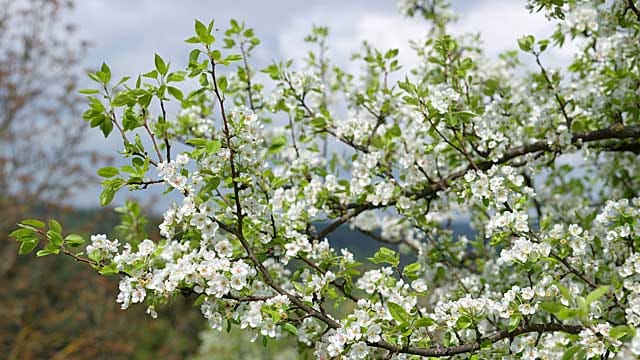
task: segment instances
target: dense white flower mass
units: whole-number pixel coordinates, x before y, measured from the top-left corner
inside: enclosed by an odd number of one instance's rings
[[[402,13],[432,21],[425,41],[412,43],[419,66],[402,69],[396,49],[377,49],[367,42],[352,59],[363,65],[360,72],[347,73],[327,58],[328,30],[316,27],[306,39],[314,47],[302,67],[290,61],[273,64],[259,71],[251,66],[251,52],[260,43],[251,30],[233,20],[224,35],[224,49],[217,46],[213,24],[196,23],[187,69],[174,71],[157,55],[154,68],[133,86],[111,88],[109,67],[92,74],[106,92],[107,103],[92,95],[85,118],[108,135],[114,123],[123,140],[123,154],[132,164],[98,171],[105,178],[100,203],[108,204],[119,189],[141,190],[162,185],[178,199],[164,211],[157,239],[109,240],[106,235],[92,235],[84,256],[69,249],[80,244],[79,235],[62,236],[59,224],[24,221],[14,235],[28,247],[40,236],[50,242],[38,255],[65,253],[107,275],[120,275],[118,301],[123,309],[144,302],[151,317],[176,296],[191,296],[213,330],[237,328],[250,333],[253,340],[295,336],[306,354],[321,359],[404,359],[444,357],[454,359],[625,359],[640,355],[640,144],[640,6],[630,1],[527,1],[523,6],[559,24],[548,40],[525,36],[513,42],[521,51],[507,51],[496,60],[483,56],[477,37],[451,35],[448,25],[455,18],[444,0],[399,1]],[[579,45],[573,61],[565,70],[545,66],[548,48],[563,46],[570,38]],[[335,231],[346,226],[361,236],[346,239],[346,248],[335,248]],[[151,99],[161,106],[158,121],[148,118]],[[183,108],[174,117],[164,111],[171,100]],[[177,87],[187,76],[194,80],[188,94]],[[524,57],[534,61],[535,68],[521,68]],[[146,148],[140,138],[143,134],[150,139]]]

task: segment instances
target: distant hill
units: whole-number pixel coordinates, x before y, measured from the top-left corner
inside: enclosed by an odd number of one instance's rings
[[[358,259],[362,260],[372,256],[381,246],[387,247],[397,251],[399,250],[397,245],[378,242],[359,231],[353,230],[347,225],[342,225],[331,233],[327,238],[332,247],[338,251],[343,248],[348,248],[354,255]],[[455,236],[465,235],[470,238],[476,235],[474,231],[467,222],[458,221],[460,222],[452,222],[449,227],[453,232]],[[415,254],[405,254],[401,253],[401,263],[406,264],[415,260]],[[325,224],[315,225],[320,229],[324,228]]]

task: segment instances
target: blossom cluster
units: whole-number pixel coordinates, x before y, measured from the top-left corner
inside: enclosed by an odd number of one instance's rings
[[[506,52],[496,61],[483,55],[478,38],[449,34],[446,24],[452,19],[443,1],[400,1],[404,15],[420,14],[435,23],[426,40],[412,44],[420,64],[402,74],[396,49],[380,50],[367,43],[353,59],[362,65],[360,73],[348,73],[324,59],[326,31],[315,29],[309,41],[322,45],[320,53],[311,52],[305,71],[298,71],[292,62],[275,63],[260,72],[252,68],[249,55],[259,41],[235,21],[226,35],[224,53],[215,48],[214,26],[197,22],[187,71],[171,72],[161,57],[147,77],[156,77],[158,86],[149,83],[103,93],[109,104],[90,96],[92,124],[127,114],[127,127],[122,127],[123,153],[132,165],[102,169],[104,191],[100,199],[107,204],[119,189],[142,190],[149,186],[163,186],[178,197],[163,213],[158,240],[122,241],[94,234],[86,248],[87,260],[67,249],[77,244],[78,236],[62,237],[60,225],[25,221],[16,233],[28,250],[39,235],[51,242],[40,254],[65,253],[91,265],[103,274],[121,275],[117,300],[123,309],[144,302],[151,317],[176,296],[191,295],[210,326],[217,331],[234,326],[250,333],[254,341],[293,335],[304,349],[318,358],[405,358],[409,357],[587,359],[614,354],[621,358],[640,354],[640,197],[640,169],[637,158],[639,81],[638,34],[632,27],[633,14],[616,1],[609,3],[530,0],[527,6],[561,22],[551,40],[523,37],[516,43],[536,67],[523,69],[517,52]],[[131,126],[145,127],[149,119],[129,117],[148,113],[149,98],[180,103],[182,110],[172,119],[161,118],[148,133],[153,149],[128,139]],[[544,65],[547,48],[562,45],[566,37],[581,42],[572,64],[562,71]],[[361,240],[350,235],[345,249],[336,247],[336,230],[348,226],[376,247],[371,254],[358,247]],[[175,85],[187,76],[197,80],[196,89],[185,95]],[[110,74],[103,70],[94,75],[107,90]],[[275,82],[271,87],[263,85],[264,73]],[[221,75],[236,63],[235,73]]]

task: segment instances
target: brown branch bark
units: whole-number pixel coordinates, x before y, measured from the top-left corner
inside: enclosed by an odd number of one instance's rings
[[[339,323],[324,313],[315,309],[296,296],[287,291],[275,282],[268,270],[256,256],[251,246],[245,238],[243,231],[243,215],[240,197],[240,190],[236,179],[238,174],[235,166],[234,155],[234,151],[231,145],[231,134],[229,130],[228,123],[224,107],[224,99],[217,85],[215,70],[215,61],[211,57],[211,74],[213,82],[213,90],[220,108],[223,121],[223,130],[230,153],[229,157],[236,208],[237,223],[236,236],[247,253],[248,257],[260,273],[266,284],[280,294],[288,297],[291,302],[307,313],[323,322],[332,328],[336,328],[341,327]]]
[[[627,0],[627,8],[631,10],[636,16],[638,20],[639,22],[640,20],[640,11],[636,5],[635,5],[633,0]]]
[[[369,346],[377,347],[386,349],[393,353],[403,353],[429,357],[442,357],[477,351],[481,348],[481,344],[487,341],[494,343],[506,339],[512,339],[520,335],[533,332],[536,333],[561,332],[572,334],[578,334],[583,328],[582,326],[572,325],[567,325],[556,323],[541,324],[533,323],[535,324],[522,325],[512,331],[503,331],[497,332],[476,342],[459,345],[459,346],[423,348],[409,346],[405,347],[392,344],[385,341],[381,341],[376,343],[368,343]]]

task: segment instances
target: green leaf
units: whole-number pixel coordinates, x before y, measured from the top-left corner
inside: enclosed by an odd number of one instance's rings
[[[127,76],[125,76],[113,87],[117,87],[123,84],[128,81],[131,77]]]
[[[88,72],[87,74],[89,78],[90,78],[96,82],[101,83],[102,81],[100,77],[99,77],[94,73]]]
[[[200,43],[200,41],[199,37],[195,36],[193,37],[191,37],[185,40],[186,43],[196,44]]]
[[[629,326],[625,325],[620,325],[612,328],[609,335],[613,338],[617,340],[619,340],[625,337],[627,337],[631,338],[635,336],[635,329]]]
[[[36,228],[43,228],[45,225],[45,223],[41,221],[32,219],[27,219],[29,220],[24,220],[20,223],[22,224],[32,226]]]
[[[459,317],[456,323],[456,326],[460,329],[465,329],[471,326],[472,324],[472,319],[467,316],[463,315]]]
[[[563,355],[562,360],[571,360],[576,359],[576,356],[579,351],[583,349],[584,348],[580,345],[575,345],[571,347],[570,347],[565,351]]]
[[[83,237],[77,234],[70,234],[65,237],[64,242],[67,245],[72,247],[76,247],[82,245],[85,241]]]
[[[221,92],[225,92],[227,90],[228,86],[228,81],[226,77],[221,77],[218,82],[218,86]]]
[[[207,28],[203,23],[196,19],[195,22],[195,31],[196,35],[201,38],[208,34]]]
[[[560,309],[555,315],[560,320],[568,320],[576,318],[579,314],[579,311],[575,309],[566,308],[562,308],[564,309]]]
[[[395,124],[387,130],[387,134],[393,137],[400,137],[402,133],[400,127],[397,125],[399,124]]]
[[[23,241],[20,245],[19,250],[19,254],[23,255],[31,253],[36,247],[38,243],[38,239],[34,237],[34,240],[27,241]]]
[[[484,350],[489,349],[492,347],[493,343],[490,339],[484,339],[481,344],[480,348]]]
[[[423,327],[428,327],[435,324],[435,322],[433,319],[429,318],[419,318],[414,324],[414,326],[418,328]]]
[[[57,221],[53,219],[50,219],[49,221],[49,225],[50,229],[51,229],[58,233],[62,233],[62,228],[61,224]]]
[[[549,40],[545,39],[543,40],[539,40],[538,42],[540,49],[541,52],[544,52],[548,46],[549,44]]]
[[[168,69],[167,65],[166,64],[162,58],[156,53],[154,58],[155,66],[157,70],[161,75],[165,75],[167,73]]]
[[[453,332],[451,330],[447,330],[444,335],[443,338],[442,342],[445,347],[448,347],[452,345],[454,336]]]
[[[194,307],[198,307],[203,304],[206,299],[207,296],[204,294],[200,294],[194,302]]]
[[[105,178],[110,178],[115,176],[119,174],[119,170],[115,167],[111,166],[100,168],[97,172],[98,175]]]
[[[270,65],[264,69],[261,70],[261,72],[266,73],[274,80],[278,80],[280,76],[280,70],[276,64],[272,64]]]
[[[209,155],[214,155],[221,149],[221,145],[220,141],[216,140],[211,140],[206,142],[206,150]]]
[[[126,184],[125,180],[118,178],[110,180],[105,180],[103,183],[103,190],[100,195],[100,205],[104,206],[108,205],[113,199],[116,193],[120,188]]]
[[[242,55],[238,54],[231,54],[233,55],[229,55],[223,59],[223,62],[233,62],[243,60]]]
[[[107,119],[103,122],[102,123],[100,127],[100,128],[106,139],[113,129],[113,123],[111,120]]]
[[[99,272],[102,275],[107,276],[114,275],[118,273],[118,270],[115,263],[112,263],[108,265],[101,268]]]
[[[104,83],[108,83],[111,78],[111,71],[107,64],[103,62],[100,71],[103,75],[101,79],[102,79]]]
[[[478,115],[472,112],[465,111],[461,111],[459,112],[455,112],[455,115],[463,121],[466,122],[476,117],[478,117]]]
[[[316,128],[321,129],[325,128],[327,123],[325,119],[323,117],[317,116],[310,121],[311,125]]]
[[[195,20],[195,31],[198,37],[203,44],[207,45],[211,45],[215,40],[215,38],[211,35],[209,30],[208,29],[204,24],[197,20]]]
[[[589,293],[586,298],[586,303],[589,305],[607,293],[609,289],[609,286],[601,286],[594,290]]]
[[[268,153],[271,154],[276,154],[283,150],[286,145],[287,145],[287,141],[285,137],[284,136],[281,136],[274,138],[268,149]]]
[[[189,64],[197,64],[198,62],[199,57],[202,51],[198,49],[193,49],[189,54]],[[199,40],[198,41],[199,43]]]
[[[158,77],[158,72],[157,70],[153,70],[146,73],[142,74],[143,77],[155,79]]]
[[[175,98],[178,100],[182,101],[184,98],[182,91],[175,87],[169,86],[168,85],[167,89],[170,94]]]
[[[198,148],[205,147],[207,143],[210,140],[199,138],[192,138],[187,140],[186,139],[186,143],[193,146]]]
[[[10,237],[14,237],[15,238],[19,241],[23,241],[20,239],[28,238],[36,236],[34,231],[31,229],[24,228],[20,228],[20,229],[15,230],[9,234]]]
[[[404,267],[402,275],[412,280],[416,280],[419,276],[419,272],[421,268],[421,264],[419,263],[413,263]]]
[[[401,306],[397,304],[392,302],[388,302],[387,304],[390,314],[397,322],[401,323],[406,321],[410,319],[410,316],[405,309]]]
[[[369,258],[370,261],[376,264],[386,263],[390,264],[395,267],[399,264],[399,256],[394,250],[382,247],[375,253],[373,258]]]
[[[177,71],[169,74],[169,75],[167,78],[167,82],[179,82],[184,80],[186,76],[186,72],[182,71]]]
[[[129,96],[129,94],[127,91],[123,91],[118,93],[115,97],[112,102],[113,107],[121,107],[127,104],[134,102]]]
[[[21,236],[17,237],[16,236],[16,241],[21,242],[38,242],[39,238],[35,232],[30,229],[23,229],[26,231],[23,233],[19,235]]]
[[[539,304],[539,307],[544,311],[548,312],[552,314],[556,314],[563,309],[567,309],[567,307],[557,302],[543,302]]]
[[[463,59],[463,60],[460,65],[460,67],[462,70],[466,70],[470,69],[473,65],[473,61],[472,59],[467,57],[468,58]]]
[[[587,303],[585,298],[581,296],[577,296],[576,299],[576,301],[578,305],[578,309],[581,316],[585,316],[588,315],[589,311],[589,307]]]
[[[509,319],[508,330],[510,331],[514,331],[518,326],[520,324],[521,318],[520,316],[513,316]]]
[[[397,56],[399,51],[398,49],[389,49],[385,54],[385,59],[389,59],[393,58]]]
[[[58,247],[62,245],[64,240],[63,239],[60,233],[53,230],[49,230],[47,233],[48,236],[52,244],[56,247]]]
[[[127,108],[124,113],[122,117],[122,121],[123,127],[126,131],[135,129],[143,125],[144,123],[142,118],[136,115],[133,109],[131,108]]]
[[[557,282],[554,282],[554,283],[564,298],[569,301],[573,301],[573,297],[568,289],[563,285]]]
[[[99,90],[95,89],[82,89],[78,92],[82,94],[88,94],[86,95],[93,94],[98,94],[99,92]]]
[[[533,45],[535,41],[535,38],[531,35],[527,35],[518,39],[518,45],[522,51],[529,52],[532,50]]]
[[[57,253],[51,250],[47,249],[42,249],[38,251],[37,250],[36,255],[37,257],[41,257],[50,255],[54,254],[58,254]]]
[[[283,329],[284,330],[295,336],[298,336],[298,332],[297,328],[293,325],[289,323],[285,323],[281,325]]]

